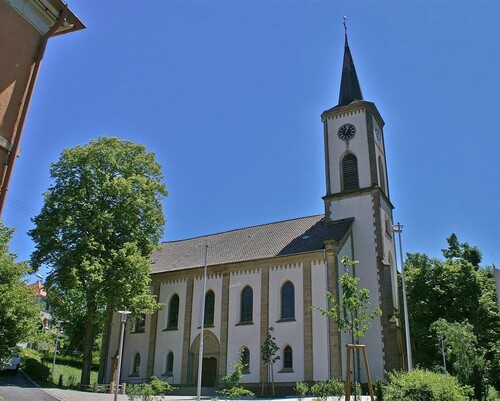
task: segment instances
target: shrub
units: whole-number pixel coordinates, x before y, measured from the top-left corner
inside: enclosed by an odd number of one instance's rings
[[[50,377],[50,369],[41,362],[41,361],[34,358],[25,358],[22,360],[23,370],[24,372],[35,381],[48,382]]]
[[[236,385],[230,388],[221,390],[220,393],[230,399],[238,399],[242,397],[249,396],[251,397],[255,395],[252,391],[249,390],[244,388],[240,385]]]
[[[155,395],[165,395],[177,389],[177,388],[171,385],[167,382],[160,379],[155,376],[152,376],[149,382],[150,387],[151,386],[152,390]]]
[[[126,395],[130,401],[139,401],[137,400],[146,401],[152,401],[155,395],[153,389],[151,385],[146,383],[141,384],[133,384],[127,385],[126,390]]]
[[[339,396],[343,395],[344,391],[344,386],[343,382],[337,379],[333,378],[329,380],[322,380],[318,381],[312,385],[310,389],[310,393],[314,396],[320,397],[321,399],[326,400],[330,396]]]
[[[294,388],[295,392],[297,395],[299,399],[301,399],[307,395],[309,391],[309,387],[307,383],[303,382],[297,382]]]
[[[388,379],[388,383],[384,388],[384,401],[398,401],[402,400],[409,401],[469,401],[472,397],[472,388],[461,386],[456,378],[452,376],[440,374],[424,370],[416,369],[409,372],[400,372],[390,373]]]
[[[329,395],[330,395],[330,391],[328,383],[329,382],[325,380],[322,380],[318,381],[312,385],[310,390],[312,395],[318,397],[321,399],[326,401]]]

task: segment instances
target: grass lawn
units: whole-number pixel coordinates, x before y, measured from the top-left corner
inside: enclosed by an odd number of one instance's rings
[[[81,374],[81,369],[66,365],[56,363],[54,371],[53,384],[60,387],[69,388],[76,388],[76,385],[80,382]],[[91,371],[91,375],[90,382],[92,384],[97,382],[98,371]],[[52,364],[47,365],[51,370]]]

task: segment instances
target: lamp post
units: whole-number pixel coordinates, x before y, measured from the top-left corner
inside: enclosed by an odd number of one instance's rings
[[[411,346],[409,326],[409,318],[407,302],[406,285],[404,268],[404,264],[402,246],[401,235],[403,227],[399,222],[395,225],[393,225],[393,231],[397,233],[399,238],[400,261],[401,263],[402,287],[403,297],[403,305],[404,311],[405,325],[406,347],[407,351],[408,371],[412,370],[412,361]]]
[[[57,320],[56,331],[56,338],[55,347],[52,365],[51,371],[51,375],[52,379],[54,379],[54,375],[56,358],[58,347],[58,342],[59,334],[61,331],[61,325],[63,321],[61,320]]]
[[[117,378],[117,383],[115,383],[115,388],[114,401],[117,401],[118,393],[118,389],[120,381],[121,371],[122,359],[123,347],[125,327],[127,319],[128,314],[132,313],[131,312],[127,310],[118,311],[121,315],[121,331],[119,345],[118,361]]]

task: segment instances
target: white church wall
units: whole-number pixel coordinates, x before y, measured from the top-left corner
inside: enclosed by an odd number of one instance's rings
[[[222,274],[215,274],[208,277],[206,291],[212,290],[215,295],[214,318],[214,323],[213,327],[205,327],[205,329],[211,331],[217,338],[220,343],[221,312],[222,284]],[[199,276],[194,280],[193,289],[192,312],[190,346],[194,340],[201,332],[200,326],[201,320],[202,296],[204,296],[203,291],[203,276]]]
[[[166,364],[168,352],[173,352],[174,358],[172,377],[169,381],[171,383],[180,383],[183,344],[184,322],[187,286],[187,282],[184,278],[183,280],[176,280],[168,282],[163,282],[160,288],[159,301],[165,305],[162,311],[158,313],[157,331],[155,353],[156,355],[154,367],[154,375],[158,377],[162,376],[166,371]],[[177,329],[167,329],[169,308],[169,304],[171,297],[176,293],[179,297],[179,301],[178,322]]]
[[[328,318],[323,316],[317,311],[313,310],[312,315],[313,339],[313,380],[329,379],[328,375],[329,369],[329,362],[328,357],[329,353]],[[326,296],[327,286],[327,270],[325,261],[313,262],[311,270],[312,296],[312,304],[326,309],[329,307]]]
[[[367,195],[349,199],[348,201],[343,201],[331,202],[336,205],[331,208],[334,210],[336,219],[344,218],[354,215],[356,216],[353,226],[353,239],[354,247],[351,252],[350,248],[341,249],[339,253],[339,275],[344,273],[340,260],[342,256],[347,255],[360,263],[355,266],[356,276],[360,278],[359,287],[369,289],[371,308],[374,308],[380,305],[377,267],[375,263],[377,256],[375,253],[375,248],[373,231],[365,229],[368,227],[373,227],[372,204],[371,195]],[[359,341],[366,346],[372,378],[384,377],[382,334],[381,320],[377,318],[371,321],[372,326],[365,336]],[[343,371],[345,373],[345,344],[353,342],[349,335],[342,335]],[[366,379],[362,368],[362,377],[365,381]],[[349,240],[346,246],[349,246]]]
[[[139,382],[146,378],[147,364],[148,351],[150,327],[151,319],[150,315],[146,315],[145,326],[144,332],[132,332],[133,330],[134,318],[129,318],[124,339],[123,362],[121,376],[123,381],[132,382]],[[140,356],[140,367],[137,375],[133,375],[134,367],[134,362],[137,352]]]
[[[274,334],[277,344],[280,348],[279,354],[281,358],[274,366],[275,382],[291,382],[303,380],[304,372],[304,345],[303,334],[304,330],[303,323],[303,275],[302,264],[294,264],[291,265],[271,267],[269,277],[269,326],[275,329]],[[286,281],[290,281],[294,285],[295,305],[295,320],[281,321],[281,287]],[[291,347],[293,352],[293,371],[283,371],[283,351],[287,345]]]
[[[229,285],[229,305],[228,328],[228,341],[227,364],[228,373],[232,371],[232,367],[235,361],[239,358],[242,347],[247,347],[250,353],[249,373],[243,375],[241,383],[259,382],[260,364],[260,322],[261,300],[261,274],[260,270],[247,270],[247,271],[231,273]],[[251,286],[253,293],[253,316],[252,323],[241,324],[241,292],[247,286]]]

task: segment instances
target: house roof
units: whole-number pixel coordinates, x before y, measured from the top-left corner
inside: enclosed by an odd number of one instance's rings
[[[162,243],[159,249],[152,253],[152,274],[203,267],[205,246],[208,246],[207,265],[217,265],[255,260],[321,250],[325,248],[324,242],[332,239],[340,243],[347,233],[354,219],[352,218],[330,222],[325,219],[324,215],[311,216],[255,226],[183,240],[166,242]]]

